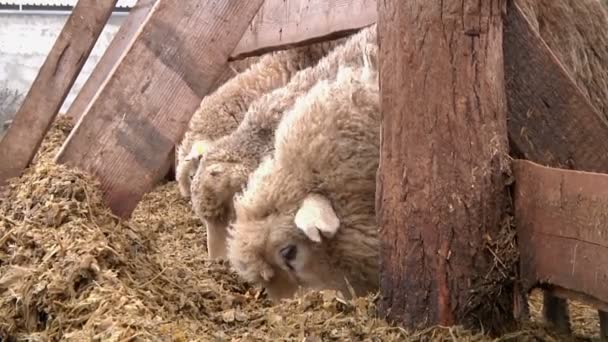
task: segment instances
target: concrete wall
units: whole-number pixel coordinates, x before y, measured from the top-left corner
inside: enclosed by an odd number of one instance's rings
[[[4,13],[0,11],[0,87],[7,86],[11,89],[17,89],[25,95],[28,91],[46,57],[53,45],[70,13],[43,13],[33,14],[25,12],[19,13]],[[115,13],[109,20],[67,98],[61,110],[65,112],[84,83],[116,33],[127,14],[123,13]]]

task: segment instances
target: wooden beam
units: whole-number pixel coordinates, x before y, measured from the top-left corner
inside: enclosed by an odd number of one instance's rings
[[[185,130],[191,116],[227,65],[226,61],[264,0],[241,1],[193,0],[158,0],[126,52],[121,57],[113,73],[95,97],[57,156],[57,161],[83,169],[98,177],[101,183],[105,199],[115,214],[124,217],[128,217],[142,196],[154,186],[165,174],[172,149]]]
[[[520,157],[549,166],[608,173],[608,123],[586,99],[564,67],[535,30],[516,4],[511,0],[505,27],[504,51],[505,55],[505,74],[509,113],[508,125],[511,142]]]
[[[117,62],[120,58],[151,10],[156,0],[138,0],[137,4],[131,9],[128,15],[102,56],[96,65],[94,69],[70,106],[66,114],[71,117],[76,121],[81,117],[97,91],[99,90],[104,81],[108,78]]]
[[[19,176],[32,160],[44,137],[87,59],[115,6],[117,0],[79,0],[68,19],[41,68],[19,110],[16,114],[10,127],[0,142],[0,185],[4,185],[9,178]]]
[[[505,186],[505,173],[508,163],[507,115],[503,73],[503,13],[506,9],[506,0],[444,0],[441,5],[434,1],[420,0],[384,0],[378,2],[378,23],[381,105],[383,115],[380,164],[376,205],[381,245],[381,287],[383,298],[380,308],[390,318],[412,329],[424,326],[461,324],[465,326],[483,326],[486,331],[498,332],[513,325],[513,293],[505,287],[490,298],[471,296],[481,284],[488,284],[487,276],[496,265],[495,259],[486,250],[486,241],[497,239],[509,200]]]
[[[231,60],[260,54],[289,47],[298,46],[326,40],[340,38],[352,33],[359,29],[377,22],[376,0],[266,0],[264,4],[232,53]]]
[[[555,285],[567,290],[585,294],[608,305],[608,235],[605,228],[608,224],[608,175],[544,167],[528,161],[519,160],[514,162],[513,168],[516,179],[515,190],[515,214],[521,258],[521,279],[528,290],[539,284]]]

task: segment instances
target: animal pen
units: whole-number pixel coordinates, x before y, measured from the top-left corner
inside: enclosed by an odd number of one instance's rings
[[[479,325],[497,331],[514,319],[527,316],[527,293],[539,286],[544,292],[543,317],[565,333],[570,330],[567,300],[579,300],[597,309],[603,341],[608,341],[608,234],[608,122],[583,94],[570,75],[515,2],[504,0],[463,0],[435,1],[312,0],[139,0],[66,114],[78,122],[56,156],[56,162],[88,172],[100,181],[104,199],[115,215],[128,219],[142,197],[170,172],[174,158],[174,148],[184,134],[190,117],[205,96],[228,76],[227,62],[272,51],[343,37],[378,22],[381,104],[383,115],[381,153],[376,202],[381,241],[381,313],[408,328],[436,325]],[[34,156],[116,4],[116,0],[79,0],[48,56],[6,135],[0,142],[0,185],[22,174]],[[506,266],[487,246],[498,242],[500,225],[516,226],[519,254],[518,281],[485,299],[497,301],[499,309],[481,318],[469,293],[490,269]],[[513,211],[514,222],[504,222],[506,211]]]

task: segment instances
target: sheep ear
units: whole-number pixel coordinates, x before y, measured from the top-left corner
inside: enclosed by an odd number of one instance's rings
[[[330,202],[326,197],[316,194],[311,194],[305,198],[295,216],[294,222],[298,228],[304,232],[310,239],[316,242],[321,242],[321,234],[327,237],[333,237],[339,228],[340,222],[333,209]]]

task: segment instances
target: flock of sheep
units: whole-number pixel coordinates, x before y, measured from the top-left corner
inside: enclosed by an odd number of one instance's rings
[[[194,211],[206,225],[209,257],[228,259],[235,270],[244,280],[262,285],[273,300],[294,296],[300,289],[334,289],[349,297],[376,290],[378,286],[379,259],[377,226],[374,207],[376,175],[379,161],[380,120],[376,24],[346,38],[267,54],[202,100],[177,151],[176,177],[183,197],[190,198]]]
[[[375,209],[376,174],[379,161],[380,129],[381,118],[379,92],[376,25],[372,25],[347,38],[268,54],[227,82],[203,100],[178,148],[176,175],[182,196],[191,198],[193,209],[206,226],[209,257],[227,259],[244,280],[263,285],[273,300],[292,296],[300,289],[334,289],[349,297],[377,290],[379,279],[379,243]],[[604,113],[607,88],[605,81],[606,39],[605,29],[608,18],[605,6],[599,0],[517,0],[530,22],[560,59],[586,96]]]

